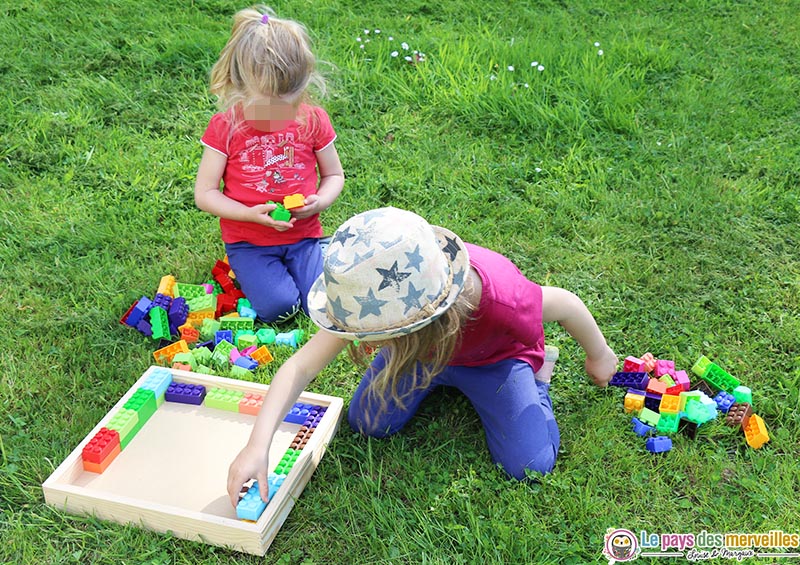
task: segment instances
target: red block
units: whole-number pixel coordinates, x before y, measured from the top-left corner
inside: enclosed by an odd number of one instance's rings
[[[114,430],[110,430],[104,427],[85,445],[81,453],[84,470],[98,473],[102,473],[121,450],[120,439],[118,431]]]

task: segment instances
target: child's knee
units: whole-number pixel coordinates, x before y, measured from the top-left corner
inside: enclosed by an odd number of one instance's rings
[[[535,457],[525,462],[524,459],[516,458],[504,461],[500,460],[498,463],[508,475],[517,480],[523,480],[549,474],[554,468],[556,460],[556,449],[549,447],[544,449]]]

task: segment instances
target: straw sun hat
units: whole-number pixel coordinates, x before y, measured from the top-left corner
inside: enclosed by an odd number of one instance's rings
[[[468,251],[459,237],[448,230],[431,224],[412,212],[389,207],[364,212],[349,219],[336,230],[325,254],[323,272],[309,290],[308,303],[310,317],[320,327],[340,337],[368,341],[383,340],[419,330],[444,313],[455,301],[463,289],[469,264]]]

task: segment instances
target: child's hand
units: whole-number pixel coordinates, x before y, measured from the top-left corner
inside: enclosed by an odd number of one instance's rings
[[[268,463],[268,450],[256,448],[247,445],[238,455],[229,468],[227,484],[227,489],[232,504],[235,508],[239,501],[239,495],[243,485],[253,477],[258,482],[259,492],[263,501],[268,502],[268,481],[267,477]]]
[[[250,208],[253,217],[252,222],[271,227],[281,232],[292,228],[295,221],[295,217],[293,217],[287,222],[274,220],[269,214],[277,208],[277,204],[260,204]]]
[[[606,345],[604,350],[598,355],[590,357],[587,355],[585,366],[587,372],[597,386],[603,387],[607,386],[617,369],[618,359],[616,355],[611,348]]]
[[[318,195],[312,194],[305,198],[305,207],[291,209],[293,218],[302,219],[312,216],[321,212],[322,208]]]

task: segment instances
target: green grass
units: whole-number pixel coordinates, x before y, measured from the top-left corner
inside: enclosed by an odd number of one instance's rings
[[[695,441],[679,435],[666,457],[652,457],[628,427],[620,391],[595,389],[585,378],[579,349],[559,327],[547,327],[548,340],[563,348],[552,390],[563,443],[555,472],[532,485],[507,481],[491,464],[477,418],[465,398],[451,392],[433,394],[409,428],[390,440],[367,441],[343,426],[265,558],[276,563],[599,563],[606,528],[686,533],[800,531],[799,495],[800,227],[800,21],[796,1],[588,2],[344,2],[301,0],[274,4],[278,13],[308,25],[330,86],[322,103],[332,116],[347,180],[344,193],[323,218],[328,233],[353,213],[385,204],[409,208],[475,242],[508,254],[532,280],[572,289],[585,300],[620,356],[650,351],[686,369],[704,353],[752,388],[773,440],[758,452],[747,447],[742,434],[717,422],[704,427]],[[201,135],[213,110],[205,78],[227,36],[235,2],[44,2],[0,5],[0,320],[0,407],[0,563],[257,563],[264,559],[55,511],[45,505],[40,485],[149,365],[154,345],[117,321],[133,300],[154,291],[162,275],[171,273],[183,282],[202,282],[223,252],[215,219],[195,209],[192,192]],[[360,373],[343,357],[312,382],[311,390],[350,398]],[[402,41],[426,56],[414,66],[403,60]],[[268,383],[275,368],[258,372],[256,379]]]

